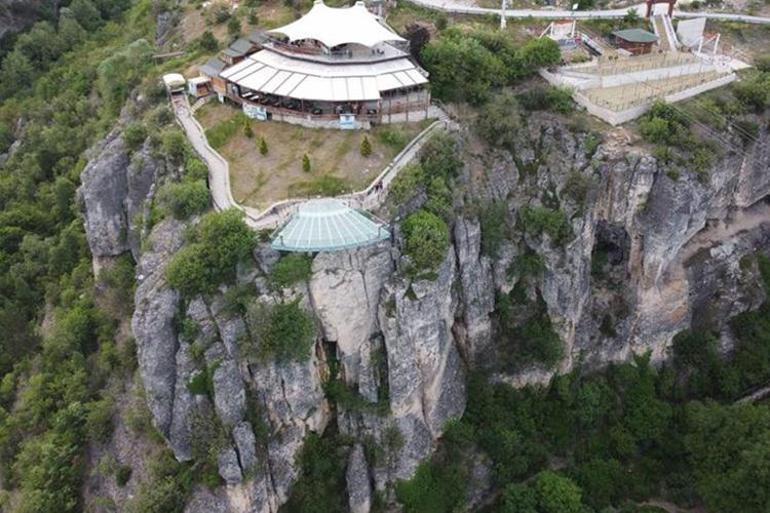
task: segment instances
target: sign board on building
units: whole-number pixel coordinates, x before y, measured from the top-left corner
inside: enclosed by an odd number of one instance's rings
[[[267,114],[266,110],[264,106],[260,106],[254,105],[248,103],[244,103],[242,107],[243,112],[247,117],[261,121],[267,120]]]
[[[340,114],[340,129],[356,129],[356,124],[355,115],[351,114]]]

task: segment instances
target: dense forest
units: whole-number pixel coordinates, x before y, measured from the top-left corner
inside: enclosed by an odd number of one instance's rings
[[[42,20],[12,39],[4,50],[0,72],[0,167],[0,511],[11,513],[71,513],[82,511],[87,448],[112,436],[116,397],[137,368],[132,338],[119,333],[131,313],[135,262],[126,254],[95,275],[76,194],[90,147],[120,122],[122,109],[130,108],[134,122],[124,130],[127,144],[150,144],[157,156],[180,170],[181,178],[161,192],[157,214],[186,219],[208,209],[204,169],[174,127],[157,77],[165,70],[176,69],[207,53],[205,43],[177,62],[153,63],[155,17],[168,6],[153,0],[74,0],[41,10]],[[658,512],[651,499],[721,513],[761,513],[770,510],[770,404],[737,401],[770,379],[770,301],[755,311],[741,314],[730,322],[737,339],[734,353],[721,355],[715,334],[705,331],[680,333],[674,340],[671,362],[656,369],[645,355],[598,372],[575,371],[555,378],[548,386],[514,389],[475,372],[468,381],[468,406],[462,419],[451,422],[432,460],[421,465],[414,479],[399,483],[395,492],[406,513],[451,513],[465,510],[471,471],[479,458],[490,463],[493,501],[480,505],[482,511],[508,513]],[[500,94],[498,89],[518,83],[538,67],[559,61],[556,45],[537,41],[518,47],[486,30],[464,33],[450,28],[420,54],[434,78],[434,94],[446,102],[468,102],[483,113],[474,129],[492,146],[506,147],[511,124],[525,123],[529,113],[541,110],[568,111],[574,107],[562,90]],[[427,205],[404,221],[405,249],[415,263],[414,277],[429,275],[448,247],[453,216],[450,194],[462,163],[452,158],[452,142],[438,137],[393,188],[396,199],[418,187],[427,191]],[[235,214],[205,214],[169,270],[168,281],[185,294],[209,293],[235,275],[235,266],[258,240]],[[301,474],[285,511],[329,513],[346,511],[344,473],[349,442],[332,427],[323,436],[311,435],[300,455]],[[151,463],[151,481],[130,504],[115,510],[137,513],[181,513],[192,487],[222,485],[206,457],[181,465],[166,451]],[[687,123],[659,105],[640,124],[643,139],[668,158],[684,161],[697,153],[704,167],[715,158],[711,147],[695,139]],[[301,347],[269,346],[282,359],[310,352],[312,325],[294,305],[255,321],[270,339],[301,338]],[[500,331],[504,339],[533,341],[515,348],[526,357],[514,364],[557,361],[561,356],[546,316],[540,314],[527,327]],[[770,103],[770,67],[765,65],[734,88],[734,103],[717,106],[725,112],[765,113]],[[567,236],[562,218],[536,209],[523,210],[520,223],[535,231],[553,231],[555,241]],[[283,286],[308,278],[309,259],[284,259],[270,278]],[[493,205],[481,214],[486,252],[495,253],[503,229]],[[505,327],[508,311],[522,305],[516,290],[498,298],[497,320]],[[360,405],[331,377],[325,391],[330,398],[354,410]],[[759,268],[766,294],[770,296],[770,260],[760,252],[743,264]],[[131,468],[115,470],[116,480],[128,480]],[[530,271],[539,263],[522,258],[519,263]],[[156,437],[147,419],[142,420],[148,437]],[[384,497],[373,506],[384,512]]]

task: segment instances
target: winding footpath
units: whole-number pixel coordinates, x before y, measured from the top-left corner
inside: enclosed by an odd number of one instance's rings
[[[524,19],[529,18],[540,19],[612,19],[622,18],[631,10],[635,10],[640,17],[646,16],[646,4],[639,4],[634,6],[621,9],[576,11],[552,9],[505,9],[505,18],[518,19]],[[411,3],[424,8],[443,11],[452,14],[489,15],[499,16],[502,9],[470,6],[457,0],[406,0]],[[758,24],[770,24],[770,17],[753,16],[740,14],[724,13],[694,12],[674,10],[673,18],[704,18],[723,21],[735,21]]]

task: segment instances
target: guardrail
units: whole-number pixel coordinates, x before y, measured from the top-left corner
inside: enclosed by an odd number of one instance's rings
[[[528,18],[547,19],[618,19],[626,16],[629,8],[624,9],[575,11],[560,10],[506,9],[504,13],[506,18],[514,18],[524,19]],[[427,9],[438,10],[453,14],[488,15],[500,16],[502,11],[497,8],[487,8],[471,6],[462,6],[454,3],[437,0],[406,0],[411,3]],[[770,18],[737,14],[675,11],[672,17],[689,18],[695,18],[704,17],[710,19],[729,21],[737,21],[758,24],[770,24]],[[633,9],[641,6],[634,6]]]

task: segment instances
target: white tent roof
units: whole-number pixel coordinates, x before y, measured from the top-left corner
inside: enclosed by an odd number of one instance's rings
[[[428,80],[407,57],[386,61],[338,65],[329,65],[290,58],[269,50],[262,50],[250,56],[245,60],[222,72],[221,76],[246,88],[264,93],[306,100],[327,101],[368,101],[380,99],[382,91],[426,84]]]
[[[322,0],[316,0],[310,11],[301,18],[289,24],[269,31],[286,35],[290,41],[309,39],[319,41],[328,47],[352,43],[370,47],[385,41],[403,41],[405,40],[379,22],[378,18],[367,10],[363,2],[359,1],[350,7],[342,8],[327,7]]]

